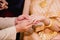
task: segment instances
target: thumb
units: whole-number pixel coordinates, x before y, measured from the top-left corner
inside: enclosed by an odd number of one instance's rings
[[[26,27],[31,28],[33,24],[31,24]]]
[[[28,20],[30,19],[30,16],[29,15],[25,15],[25,17],[24,18]]]
[[[16,19],[20,21],[24,19],[24,15],[23,17],[22,15],[18,17],[18,18]]]

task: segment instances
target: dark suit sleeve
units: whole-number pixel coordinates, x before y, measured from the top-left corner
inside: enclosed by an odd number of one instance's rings
[[[17,16],[21,15],[23,10],[24,4],[24,0],[15,0],[13,1],[9,0],[8,3],[9,1],[9,5],[7,6],[9,6],[8,10],[14,13],[15,16]]]

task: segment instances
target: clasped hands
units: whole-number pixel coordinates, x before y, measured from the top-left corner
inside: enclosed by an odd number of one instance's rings
[[[0,10],[7,9],[9,7],[7,6],[8,4],[6,0],[0,0]]]
[[[29,28],[35,27],[37,25],[41,26],[44,25],[48,27],[51,23],[52,20],[51,19],[44,16],[37,15],[35,14],[30,16],[28,15],[24,15],[24,14],[20,16],[16,19],[15,24],[16,24],[16,28],[17,32],[25,32],[29,30],[31,29]],[[58,32],[60,31],[60,26],[57,24],[55,23],[50,26],[53,26],[48,28],[52,28],[50,29]],[[42,28],[43,28],[43,27],[42,26]]]
[[[16,19],[15,23],[16,27],[16,31],[19,32],[25,32],[29,30],[31,30],[29,29],[33,27],[31,26],[38,24],[40,22],[44,22],[45,25],[48,25],[49,24],[49,20],[46,18],[42,16],[41,17],[38,15],[30,15],[32,16],[26,15],[22,15],[17,18]]]

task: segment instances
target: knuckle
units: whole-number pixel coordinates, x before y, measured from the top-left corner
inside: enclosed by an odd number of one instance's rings
[[[29,28],[26,27],[23,29],[27,30]]]

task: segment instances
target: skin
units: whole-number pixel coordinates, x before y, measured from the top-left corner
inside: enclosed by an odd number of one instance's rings
[[[5,1],[7,0],[0,0],[0,6],[1,4],[0,8],[1,6],[0,10],[3,10],[8,8],[7,4],[8,5],[9,4]]]
[[[32,24],[33,26],[32,21],[28,20],[23,20],[18,22],[20,23],[16,25],[16,31],[19,32],[25,32],[29,30],[32,26]]]

